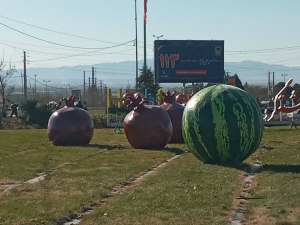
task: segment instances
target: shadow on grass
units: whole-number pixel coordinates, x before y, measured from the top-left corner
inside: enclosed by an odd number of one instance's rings
[[[163,149],[166,151],[167,151],[177,154],[175,155],[180,155],[186,152],[179,148],[171,148],[167,147]]]
[[[245,163],[235,164],[225,163],[227,164],[217,163],[206,162],[205,164],[218,166],[223,167],[236,169],[244,172],[249,173],[251,171],[251,167],[252,165]]]
[[[168,151],[173,153],[177,155],[180,155],[186,152],[179,148],[172,148],[166,147],[162,149],[149,148],[151,149],[142,149],[140,150],[149,151]]]
[[[265,172],[282,173],[300,173],[300,164],[298,165],[279,165],[269,164],[265,164],[261,166],[261,168],[254,172],[257,173]],[[246,163],[242,163],[238,165],[224,165],[222,166],[229,167],[234,168],[250,174],[252,165]],[[219,165],[221,166],[223,165]]]
[[[267,171],[277,173],[300,173],[300,165],[278,165],[268,164],[264,164],[266,165],[262,165],[262,168],[260,172],[265,172]]]
[[[120,150],[125,149],[125,147],[121,145],[109,145],[93,144],[89,144],[84,147],[87,147],[97,148],[111,150],[116,149]]]

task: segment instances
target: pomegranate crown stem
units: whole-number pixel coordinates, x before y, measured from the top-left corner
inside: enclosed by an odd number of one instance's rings
[[[68,98],[64,98],[61,100],[65,101],[65,105],[68,107],[73,107],[74,105],[75,100],[75,96],[73,95],[69,96]]]
[[[148,99],[144,98],[142,100],[134,109],[135,112],[141,113],[145,110],[145,106],[144,105],[148,103]]]

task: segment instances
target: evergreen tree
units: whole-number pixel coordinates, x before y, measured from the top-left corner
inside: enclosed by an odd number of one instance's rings
[[[238,76],[238,74],[236,74],[234,75],[235,79],[235,86],[243,90],[245,89],[241,81]]]
[[[157,93],[157,92],[160,88],[160,86],[156,83],[154,81],[154,74],[150,67],[149,69],[147,66],[145,71],[144,66],[141,70],[140,68],[140,74],[138,78],[138,91],[142,93],[144,93],[146,88],[147,90],[148,88],[148,93]]]
[[[300,101],[300,95],[299,97],[300,93],[300,84],[296,83],[295,83],[293,87],[293,88],[297,93],[298,98],[295,100],[295,102],[296,104],[300,102],[299,99]]]

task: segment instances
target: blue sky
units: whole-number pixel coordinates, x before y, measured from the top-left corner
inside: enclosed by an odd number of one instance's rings
[[[62,0],[58,1],[48,0],[13,0],[4,2],[0,11],[0,48],[6,62],[11,60],[18,68],[22,68],[23,50],[27,52],[28,67],[53,67],[96,64],[106,62],[135,61],[135,48],[133,44],[135,37],[135,0]],[[300,66],[300,18],[299,14],[300,0],[187,0],[148,0],[147,43],[147,58],[153,58],[153,47],[154,35],[158,36],[163,35],[162,39],[225,40],[225,62],[238,62],[246,60],[258,61],[289,66]],[[143,0],[137,0],[138,42],[139,59],[143,60]],[[99,48],[106,48],[110,48],[91,53]],[[63,47],[62,45],[74,46],[78,48]],[[80,39],[74,36],[86,37]],[[39,40],[32,37],[43,39],[44,41]],[[124,44],[117,47],[112,47],[120,44]]]

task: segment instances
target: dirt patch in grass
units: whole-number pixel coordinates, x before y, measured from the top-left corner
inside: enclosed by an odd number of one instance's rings
[[[17,181],[6,178],[1,180],[0,181],[0,185],[4,185],[15,184],[19,182]]]
[[[55,169],[60,169],[66,166],[72,165],[76,163],[68,162],[66,162],[58,165],[57,166]]]
[[[291,223],[299,223],[300,212],[300,208],[292,208],[294,209],[290,209],[288,212],[287,221]]]
[[[268,216],[267,212],[267,208],[265,207],[258,207],[253,210],[253,214],[248,221],[241,221],[246,225],[255,225],[253,224],[262,225],[260,224],[269,225],[274,225],[276,223],[276,219]]]
[[[279,224],[294,225],[299,224],[300,208],[294,208],[287,211],[280,212],[278,213],[285,214],[285,218],[276,218],[269,215],[268,211],[269,211],[268,207],[263,206],[265,207],[260,207],[254,208],[253,213],[253,214],[249,219],[248,221],[241,221],[246,225],[262,225],[260,224],[269,225]]]
[[[239,205],[241,200],[239,195],[238,197],[234,199],[233,203],[233,207],[230,214],[233,215],[235,215],[236,212],[239,207]],[[244,180],[247,175],[246,173],[240,173],[240,175],[238,177],[239,180]],[[245,189],[243,187],[242,186],[240,193],[241,192]]]
[[[239,176],[242,181],[243,179],[243,184],[239,197],[236,198],[233,203],[233,207],[234,211],[232,214],[231,222],[238,223],[245,220],[244,219],[245,215],[244,215],[247,209],[247,204],[251,201],[255,200],[255,198],[253,198],[253,188],[257,187],[258,186],[258,182],[256,174],[261,168],[261,163],[258,161],[254,161],[252,166],[245,164],[241,169],[245,172]]]

